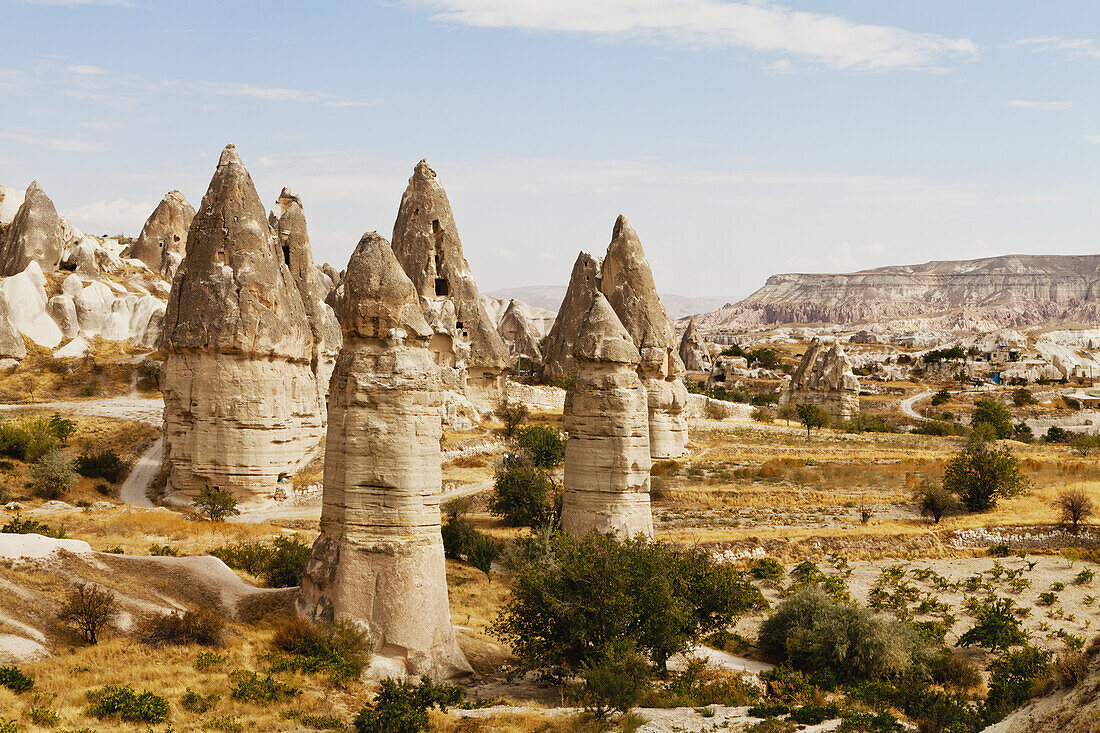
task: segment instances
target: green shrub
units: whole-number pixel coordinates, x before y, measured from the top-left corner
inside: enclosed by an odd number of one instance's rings
[[[202,671],[211,667],[219,666],[227,662],[227,658],[223,655],[209,651],[200,651],[196,656],[194,665],[196,670]]]
[[[339,682],[358,679],[368,663],[371,655],[371,641],[368,633],[349,621],[343,620],[315,625],[294,617],[277,628],[271,644],[286,656],[274,658],[272,665],[274,670],[291,670],[311,674],[324,674]]]
[[[1008,447],[995,448],[984,430],[975,428],[966,448],[949,461],[943,476],[943,488],[956,494],[970,512],[987,511],[995,507],[998,498],[1013,496],[1023,492],[1029,484],[1022,472],[1018,460]]]
[[[98,452],[82,452],[75,462],[76,471],[86,478],[102,478],[113,484],[118,483],[123,479],[129,468],[129,464],[122,460],[114,450],[106,449]]]
[[[230,694],[232,699],[238,701],[259,704],[268,704],[300,695],[302,690],[296,685],[282,682],[269,674],[261,676],[254,671],[239,669],[232,672],[229,676],[231,685]]]
[[[648,661],[637,649],[633,642],[627,639],[618,639],[611,642],[598,656],[582,665],[579,671],[582,682],[579,688],[579,696],[585,708],[599,718],[604,718],[612,709],[626,713],[641,700],[648,686],[650,674]]]
[[[958,645],[966,647],[975,645],[992,650],[1003,649],[1018,645],[1026,644],[1028,637],[1013,611],[1014,603],[1011,599],[997,599],[991,602],[981,604],[977,611],[976,624],[959,638]]]
[[[737,615],[765,603],[760,593],[734,568],[720,564],[700,548],[681,547],[649,540],[640,535],[627,540],[593,533],[579,539],[561,533],[545,539],[537,536],[520,552],[510,553],[505,565],[512,570],[510,598],[505,602],[494,627],[527,669],[547,667],[577,670],[617,638],[631,638],[642,653],[662,668],[670,655],[687,650],[691,644],[714,630],[728,627]]]
[[[961,690],[969,690],[979,687],[982,682],[981,674],[977,666],[968,660],[956,654],[949,649],[943,648],[929,658],[928,663],[928,671],[933,681],[945,687]]]
[[[271,553],[260,574],[269,587],[291,587],[298,586],[303,575],[311,553],[311,546],[293,537],[280,536],[273,540]]]
[[[468,560],[472,566],[485,574],[490,583],[492,565],[500,555],[500,544],[492,537],[483,533],[478,533],[474,538],[472,545],[468,552]]]
[[[826,706],[812,705],[808,705],[799,707],[792,710],[789,717],[791,721],[804,725],[818,725],[828,720],[832,720],[839,717],[840,712],[837,706],[835,704]]]
[[[0,424],[0,454],[22,461],[33,462],[57,448],[58,439],[48,419],[42,417],[24,417],[17,421]]]
[[[59,442],[63,445],[67,443],[68,439],[74,435],[76,431],[76,424],[73,420],[62,417],[56,413],[50,417],[48,424],[50,431]]]
[[[57,539],[63,539],[67,536],[64,527],[54,528],[47,524],[31,519],[24,519],[18,513],[0,528],[0,532],[4,533],[19,534],[36,534]]]
[[[1011,436],[1013,432],[1013,426],[1011,414],[1003,404],[988,398],[977,401],[971,417],[971,426],[975,427],[982,424],[989,425],[997,439],[1002,439]]]
[[[16,693],[21,693],[30,690],[34,685],[34,681],[17,667],[13,665],[0,666],[0,686],[4,687]]]
[[[186,711],[198,714],[206,713],[214,708],[220,698],[219,694],[214,692],[204,695],[193,690],[188,686],[185,691],[180,700],[180,705]]]
[[[60,721],[60,717],[57,712],[45,707],[37,706],[25,708],[22,716],[28,719],[35,725],[40,727],[49,728],[55,727]]]
[[[489,500],[489,511],[510,526],[523,526],[532,527],[557,524],[559,489],[543,470],[524,457],[510,457],[502,461],[495,473],[493,490]]]
[[[947,389],[941,389],[932,396],[931,403],[932,406],[937,407],[943,405],[951,399],[951,395]]]
[[[959,343],[949,347],[934,349],[926,351],[922,358],[927,363],[932,363],[950,360],[962,360],[966,358],[966,351]]]
[[[407,681],[397,681],[390,678],[383,680],[378,693],[373,701],[364,706],[353,721],[354,733],[422,733],[428,730],[428,710],[436,706],[445,711],[447,707],[459,704],[463,693],[460,687],[435,684],[425,675],[416,686]]]
[[[195,644],[207,646],[221,646],[225,622],[222,616],[204,608],[197,609],[165,614],[152,619],[145,624],[141,634],[142,642],[152,645],[178,645]]]
[[[113,718],[126,722],[148,723],[153,724],[168,721],[169,705],[167,699],[148,691],[136,692],[131,685],[108,685],[86,693],[89,704],[85,711],[87,715],[100,719]]]
[[[872,614],[868,611],[837,602],[820,589],[810,587],[802,589],[779,605],[772,616],[761,626],[758,645],[767,653],[797,669],[809,671],[826,671],[841,680],[858,681],[899,674],[924,658],[927,650],[911,627],[896,620]]]
[[[270,547],[261,542],[251,541],[241,541],[230,545],[226,545],[208,550],[208,554],[220,559],[231,568],[245,571],[259,578],[270,559],[272,551]]]
[[[790,713],[790,706],[782,704],[761,704],[749,708],[747,712],[749,716],[757,718],[772,718]]]
[[[683,670],[670,675],[667,681],[661,688],[650,695],[647,706],[664,708],[679,707],[698,707],[716,705],[735,707],[747,705],[759,699],[760,691],[756,685],[747,681],[741,674],[713,668],[702,659],[691,658]]]
[[[343,731],[347,728],[342,718],[332,715],[313,714],[305,713],[299,710],[292,709],[284,711],[280,714],[282,718],[289,720],[296,720],[305,728],[317,730],[332,730]]]
[[[225,733],[244,733],[245,727],[244,723],[234,716],[230,715],[226,715],[210,719],[204,723],[203,728],[207,730],[216,730]]]
[[[216,487],[204,486],[197,497],[192,502],[194,507],[211,521],[218,522],[223,521],[230,516],[239,515],[238,503],[230,491]]]
[[[470,519],[460,515],[447,516],[441,527],[441,532],[445,556],[455,559],[463,559],[468,556],[477,539],[481,534]]]
[[[0,733],[18,733],[19,730],[15,721],[10,719],[0,718]]]
[[[911,432],[915,434],[944,437],[957,436],[961,436],[967,433],[966,427],[957,423],[941,420],[934,420],[932,421],[923,423]]]
[[[1051,671],[1051,653],[1028,646],[1024,646],[1019,649],[1007,652],[989,663],[990,679],[986,704],[988,721],[993,722],[1000,719],[1032,697],[1036,691],[1037,685],[1048,677]]]
[[[60,498],[75,486],[78,479],[77,473],[74,471],[72,462],[59,451],[52,451],[40,457],[30,468],[31,486],[35,494],[42,498],[52,500]]]
[[[778,561],[773,558],[766,557],[754,560],[750,566],[748,572],[751,577],[762,580],[777,581],[781,580],[785,575],[785,570],[783,565]]]
[[[166,545],[159,545],[155,543],[150,545],[149,552],[150,556],[169,556],[174,557],[178,556],[178,551],[173,547]]]
[[[1058,426],[1050,426],[1043,438],[1045,442],[1058,444],[1070,442],[1073,434]]]
[[[550,469],[558,466],[564,461],[566,439],[562,432],[554,427],[546,425],[532,425],[520,427],[516,431],[514,437],[516,445],[526,453],[534,465],[546,469]]]

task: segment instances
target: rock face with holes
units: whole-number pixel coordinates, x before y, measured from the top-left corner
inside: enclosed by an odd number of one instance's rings
[[[517,362],[521,357],[537,364],[541,361],[541,348],[533,327],[518,307],[516,301],[512,299],[507,307],[497,327],[498,332],[509,349],[512,360]]]
[[[859,382],[853,372],[851,363],[838,341],[828,345],[819,338],[814,338],[807,348],[802,360],[792,376],[789,384],[780,397],[780,404],[814,404],[828,411],[835,420],[839,421],[851,419],[859,414]]]
[[[0,277],[12,276],[23,272],[31,262],[36,262],[44,273],[57,270],[63,254],[65,243],[62,222],[56,211],[53,203],[35,180],[26,190],[24,199],[16,213],[0,249]]]
[[[341,343],[340,325],[332,308],[324,302],[332,286],[328,276],[314,264],[303,207],[299,195],[289,188],[284,188],[269,216],[269,222],[276,233],[284,263],[289,268],[306,310],[313,343],[311,366],[317,385],[319,411],[324,414],[331,375]]]
[[[695,320],[691,319],[680,340],[678,354],[685,367],[689,371],[709,373],[712,367],[711,355],[704,341],[697,331]]]
[[[144,224],[140,235],[131,250],[130,256],[140,260],[170,283],[179,265],[186,253],[188,230],[196,213],[181,192],[173,190],[167,194]]]
[[[648,392],[649,432],[652,459],[666,459],[682,455],[687,441],[687,425],[683,413],[687,400],[687,392],[682,380],[686,371],[677,351],[678,347],[674,328],[658,296],[650,267],[637,234],[627,217],[620,215],[615,223],[612,239],[602,264],[601,289],[640,351],[639,375]]]
[[[564,531],[580,536],[592,530],[630,536],[640,533],[652,538],[653,531],[649,492],[651,463],[649,430],[650,424],[647,391],[638,374],[639,352],[630,335],[604,296],[597,294],[576,335],[574,350],[577,374],[566,395],[562,425],[569,436],[565,455],[564,497],[561,523]]]
[[[419,294],[382,236],[366,233],[353,254],[346,273],[341,306],[343,342],[333,375],[329,406],[321,529],[305,571],[297,607],[300,615],[312,621],[351,620],[369,629],[375,648],[374,668],[392,667],[409,676],[427,674],[440,680],[472,672],[457,644],[450,616],[440,524],[442,404],[443,383],[430,344],[436,333],[422,312]]]
[[[394,227],[392,246],[397,259],[413,283],[428,321],[434,333],[429,347],[443,370],[447,387],[462,393],[480,411],[489,412],[506,393],[505,379],[509,364],[509,351],[486,312],[462,248],[449,201],[436,172],[422,159],[416,166],[402,199]]]
[[[256,504],[276,495],[278,482],[299,470],[313,455],[323,435],[323,415],[318,412],[316,380],[311,369],[313,341],[305,308],[249,174],[232,144],[225,149],[188,234],[188,250],[168,300],[159,347],[167,354],[161,377],[165,403],[165,458],[168,498],[179,503],[189,502],[207,485],[231,491],[239,502]]]
[[[566,293],[547,338],[544,350],[543,376],[550,381],[568,380],[575,373],[576,365],[573,355],[573,347],[580,327],[600,289],[601,261],[582,251],[574,264]]]

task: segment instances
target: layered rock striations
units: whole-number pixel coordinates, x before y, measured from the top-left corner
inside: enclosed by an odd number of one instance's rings
[[[686,372],[678,353],[678,344],[673,326],[659,299],[649,265],[636,232],[626,217],[620,215],[615,223],[612,240],[602,264],[601,289],[640,352],[639,374],[649,394],[651,456],[657,460],[683,455],[687,437],[687,426],[683,412],[687,399],[687,392],[682,380]]]
[[[330,394],[321,531],[308,562],[297,606],[300,615],[314,621],[351,620],[369,629],[377,655],[396,662],[405,674],[447,678],[472,671],[456,642],[450,616],[440,524],[442,403],[444,386],[430,344],[435,332],[422,313],[419,295],[384,238],[372,232],[361,239],[347,268],[341,307],[343,342],[333,375]]]
[[[274,495],[279,480],[290,477],[312,456],[322,436],[323,418],[318,409],[316,380],[311,369],[313,342],[305,308],[250,177],[233,145],[226,148],[188,233],[188,250],[169,297],[159,348],[167,354],[161,377],[165,402],[165,461],[169,499],[191,501],[205,485],[231,491],[240,502],[258,501]]]
[[[597,294],[576,335],[574,350],[578,373],[566,393],[562,424],[569,437],[566,447],[564,470],[564,495],[561,523],[563,531],[582,536],[590,531],[614,532],[624,537],[640,533],[652,538],[653,529],[649,495],[651,462],[649,430],[650,426],[647,390],[638,375],[639,353],[632,339],[605,297]]]
[[[404,193],[394,227],[392,246],[398,260],[413,283],[434,334],[431,346],[439,364],[451,373],[444,373],[448,386],[462,392],[480,411],[489,411],[505,394],[506,371],[509,367],[509,351],[486,312],[463,251],[448,199],[435,171],[423,160],[417,164]]]
[[[789,384],[780,398],[780,404],[814,404],[826,410],[838,421],[851,419],[859,414],[859,382],[852,370],[852,366],[838,340],[830,345],[815,337],[810,343],[799,365],[793,374]]]
[[[53,203],[35,180],[26,190],[25,197],[12,222],[0,249],[0,278],[22,273],[32,261],[37,262],[44,273],[57,270],[63,255],[66,240],[61,219],[58,215]]]
[[[307,316],[313,344],[311,367],[317,384],[319,410],[324,414],[330,378],[341,343],[341,329],[333,308],[324,302],[332,288],[330,279],[314,264],[305,217],[299,194],[284,187],[269,217],[269,222],[275,231],[284,263],[289,269],[302,300]]]
[[[701,372],[710,372],[712,365],[711,354],[696,327],[695,319],[691,319],[680,340],[678,351],[681,360],[688,371]]]
[[[553,325],[546,339],[542,372],[544,378],[553,381],[568,380],[575,374],[576,366],[572,350],[580,327],[600,289],[601,262],[587,253],[580,252],[573,266],[568,287]]]
[[[810,323],[837,324],[878,323],[894,320],[926,320],[926,327],[987,330],[1057,322],[1095,323],[1100,317],[1100,256],[1011,255],[964,261],[935,261],[913,266],[894,266],[843,274],[783,274],[771,276],[762,288],[739,302],[698,317],[699,327],[709,330],[731,327]]]
[[[131,249],[130,256],[140,260],[153,271],[159,274],[170,283],[175,273],[186,254],[188,230],[196,213],[181,192],[173,190],[167,194],[146,221],[138,238]]]

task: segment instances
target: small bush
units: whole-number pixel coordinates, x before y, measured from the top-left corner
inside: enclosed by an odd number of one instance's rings
[[[27,718],[35,725],[40,727],[51,728],[56,726],[60,721],[60,717],[58,713],[48,708],[38,706],[34,706],[25,709],[23,712],[23,717]]]
[[[757,406],[752,410],[751,417],[754,421],[769,424],[775,422],[775,414],[767,406]]]
[[[463,691],[458,687],[434,684],[426,675],[416,687],[406,680],[400,682],[389,678],[382,681],[380,689],[374,700],[363,707],[352,723],[355,733],[423,733],[428,730],[428,709],[437,706],[443,710],[459,703]]]
[[[441,532],[445,556],[455,559],[463,559],[468,556],[477,539],[481,534],[470,519],[460,515],[447,516],[441,527]]]
[[[227,662],[227,658],[223,655],[208,651],[201,651],[196,656],[194,665],[196,670],[202,671],[212,667],[219,666]]]
[[[560,465],[564,460],[566,439],[562,432],[554,427],[546,425],[532,425],[516,428],[514,439],[517,446],[526,453],[534,465],[546,469],[554,468]]]
[[[33,463],[46,454],[56,449],[58,441],[57,436],[51,427],[48,419],[41,417],[26,417],[14,422],[10,422],[0,425],[0,454],[14,459]]]
[[[302,690],[296,685],[282,682],[268,674],[262,676],[253,671],[239,669],[232,672],[229,677],[231,685],[230,695],[233,700],[257,704],[269,704],[300,695]]]
[[[1027,643],[1027,635],[1013,611],[1014,602],[1010,599],[998,599],[988,603],[984,603],[977,609],[976,624],[959,638],[958,645],[966,647],[975,645],[992,650],[1003,649]]]
[[[166,614],[150,620],[144,627],[141,636],[143,642],[152,645],[178,645],[195,644],[212,647],[221,645],[224,628],[224,620],[220,615],[203,608]]]
[[[261,542],[241,541],[230,545],[226,545],[208,550],[208,554],[220,559],[231,568],[245,571],[259,578],[271,557],[271,548]]]
[[[86,642],[92,644],[97,643],[100,632],[112,622],[117,614],[117,603],[114,594],[107,590],[90,583],[81,583],[69,591],[67,598],[59,613],[58,620],[73,630]]]
[[[159,545],[155,543],[150,545],[149,552],[150,556],[169,556],[174,557],[178,556],[178,551],[174,548],[168,545]]]
[[[357,680],[368,663],[371,655],[371,641],[368,633],[349,621],[341,620],[330,623],[314,625],[295,617],[277,628],[272,641],[273,647],[289,656],[274,661],[273,668],[280,670],[291,670],[312,674],[325,674],[337,681]]]
[[[961,436],[967,433],[966,427],[957,423],[941,420],[934,420],[929,422],[923,423],[912,431],[915,434],[931,436],[947,437],[954,436]]]
[[[494,414],[504,425],[505,436],[510,439],[514,434],[519,426],[526,421],[530,413],[527,405],[521,402],[510,402],[507,398],[503,398],[494,410]]]
[[[632,641],[621,639],[613,642],[595,659],[584,664],[580,670],[581,682],[579,695],[586,709],[599,718],[605,717],[609,711],[616,710],[625,713],[639,702],[647,689],[650,673],[648,662],[638,651]]]
[[[10,719],[0,718],[0,733],[20,733],[15,721]]]
[[[268,559],[260,574],[269,587],[291,587],[298,586],[303,575],[311,553],[311,546],[293,537],[280,536],[273,540],[271,554]]]
[[[34,681],[17,667],[13,665],[7,666],[0,666],[0,686],[4,687],[16,693],[21,693],[30,690],[34,685]]]
[[[779,581],[785,576],[785,570],[782,564],[773,558],[765,557],[753,561],[749,568],[748,572],[751,577],[762,580]]]
[[[189,712],[200,714],[205,713],[213,709],[220,698],[219,694],[214,692],[204,695],[195,691],[188,687],[180,700],[180,704],[183,709]]]
[[[489,502],[489,513],[501,518],[508,526],[524,526],[533,527],[556,524],[559,489],[543,470],[524,457],[505,458],[495,472],[493,489]]]
[[[35,494],[42,498],[50,500],[58,499],[72,489],[79,478],[73,468],[73,464],[60,451],[52,451],[40,457],[30,468],[31,486]]]
[[[204,486],[200,491],[199,496],[194,499],[193,506],[211,521],[218,522],[223,521],[230,516],[239,515],[238,503],[230,491],[216,487]]]
[[[73,420],[62,417],[56,413],[48,421],[50,431],[61,444],[65,445],[70,437],[76,433],[76,424]]]
[[[169,705],[167,699],[148,691],[137,693],[131,685],[109,685],[86,693],[89,703],[85,714],[99,719],[112,718],[127,722],[157,724],[168,720]]]
[[[289,720],[297,720],[303,727],[316,730],[332,730],[345,731],[346,725],[341,717],[337,716],[305,713],[299,710],[292,709],[284,711],[280,714],[282,718]]]
[[[954,493],[941,486],[925,481],[914,495],[914,500],[918,505],[921,515],[932,518],[937,525],[944,516],[950,516],[958,513],[963,509],[962,504]]]
[[[111,483],[118,483],[122,480],[129,468],[129,464],[122,460],[114,450],[107,449],[97,452],[84,452],[76,459],[75,466],[78,473],[86,478],[102,478]]]
[[[500,555],[501,551],[499,543],[493,537],[479,532],[474,538],[473,543],[468,552],[468,560],[472,566],[485,574],[490,583],[492,565]]]
[[[64,527],[54,528],[47,524],[31,519],[24,519],[18,513],[0,528],[0,532],[4,533],[19,534],[36,534],[57,539],[63,539],[67,536]]]
[[[1050,674],[1051,653],[1028,646],[1024,646],[1017,650],[1007,652],[989,664],[990,678],[987,699],[988,716],[991,722],[1000,719],[1032,697],[1037,688]]]
[[[808,705],[796,708],[791,711],[789,718],[792,721],[804,725],[818,725],[826,721],[839,717],[840,712],[836,704],[824,706],[814,705]]]
[[[749,704],[759,699],[760,691],[756,685],[747,681],[739,674],[713,668],[702,659],[692,658],[682,671],[670,675],[666,684],[659,691],[652,693],[646,706],[667,708],[674,707],[699,707],[713,705],[736,707]]]

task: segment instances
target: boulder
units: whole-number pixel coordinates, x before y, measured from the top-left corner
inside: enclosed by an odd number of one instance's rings
[[[580,252],[574,264],[566,293],[545,343],[542,372],[543,377],[551,381],[566,381],[573,376],[576,368],[573,356],[573,346],[580,327],[600,289],[601,262],[585,252]]]
[[[659,299],[651,270],[634,227],[625,216],[620,215],[615,223],[612,239],[602,264],[601,289],[640,351],[639,373],[649,395],[651,456],[655,459],[667,459],[683,455],[687,440],[687,427],[683,412],[687,399],[687,391],[682,379],[686,372],[678,353],[678,346],[673,325]]]
[[[49,299],[47,306],[47,313],[56,323],[60,329],[64,338],[75,338],[80,332],[79,322],[74,299],[71,295],[64,293]]]
[[[410,677],[425,675],[441,680],[472,672],[456,641],[450,616],[444,556],[440,532],[441,452],[443,382],[429,344],[435,333],[422,313],[419,295],[384,238],[373,232],[364,235],[348,263],[342,314],[343,343],[333,373],[327,436],[321,533],[311,550],[297,603],[298,614],[313,622],[347,619],[369,630],[376,649],[371,668]]]
[[[318,413],[316,380],[311,369],[312,338],[305,309],[250,177],[234,147],[229,144],[222,153],[218,166],[187,235],[187,255],[176,275],[165,313],[159,347],[166,355],[161,380],[165,403],[165,460],[168,500],[189,503],[205,485],[232,492],[241,503],[258,503],[275,495],[278,481],[294,474],[314,455],[323,433],[323,416]]]
[[[131,340],[136,343],[151,348],[155,346],[166,307],[164,303],[157,298],[147,294],[137,299],[132,308],[129,325],[129,332]]]
[[[115,293],[103,283],[97,281],[87,285],[74,298],[77,316],[81,332],[86,336],[106,335],[112,312],[112,306],[115,300]]]
[[[26,347],[22,336],[12,319],[6,296],[0,290],[0,359],[22,359],[26,354]]]
[[[43,271],[53,271],[58,268],[64,249],[65,240],[62,229],[62,223],[52,201],[34,180],[26,191],[24,200],[14,218],[0,250],[0,277],[16,275],[24,271],[31,262],[36,262]]]
[[[140,260],[154,272],[160,274],[169,282],[186,252],[188,230],[195,215],[194,210],[179,191],[173,190],[166,195],[146,221],[139,236],[132,249],[130,256]]]
[[[465,258],[449,202],[436,172],[422,159],[417,165],[402,198],[394,228],[392,246],[396,256],[415,287],[428,320],[436,334],[432,348],[440,365],[456,372],[444,381],[459,386],[471,402],[484,412],[490,411],[506,393],[506,373],[510,365],[509,352],[486,312],[468,263]]]
[[[81,336],[77,336],[64,346],[54,351],[52,355],[56,358],[77,358],[82,357],[91,352],[91,347],[87,340]]]
[[[564,494],[561,524],[563,531],[579,536],[594,530],[629,537],[640,533],[652,538],[653,531],[649,492],[651,462],[650,453],[648,393],[638,374],[639,352],[631,337],[604,296],[597,294],[576,336],[574,353],[578,373],[566,393],[562,424],[568,435],[564,468]]]
[[[790,404],[814,404],[828,411],[834,420],[841,421],[850,419],[859,414],[859,382],[852,370],[852,365],[838,340],[829,345],[816,336],[810,343],[800,363],[780,398],[780,405]]]

